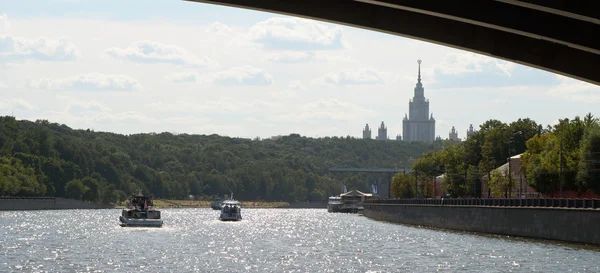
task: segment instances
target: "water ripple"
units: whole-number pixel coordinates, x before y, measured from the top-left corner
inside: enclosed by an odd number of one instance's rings
[[[463,272],[599,272],[600,268],[597,261],[600,256],[599,250],[523,239],[516,240],[498,236],[484,236],[414,227],[378,222],[351,214],[332,214],[322,210],[246,209],[242,222],[221,222],[217,220],[218,212],[208,209],[163,209],[164,228],[123,228],[117,225],[119,210],[12,211],[0,213],[0,272],[24,271],[33,272],[113,272],[301,272]]]

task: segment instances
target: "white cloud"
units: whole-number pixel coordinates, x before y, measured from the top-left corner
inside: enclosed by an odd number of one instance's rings
[[[128,60],[135,62],[146,63],[169,63],[179,65],[186,65],[198,67],[203,67],[216,65],[216,63],[206,56],[202,58],[199,58],[195,55],[180,47],[173,45],[167,45],[151,41],[138,41],[133,43],[128,47],[123,49],[115,47],[106,49],[106,53],[114,58]]]
[[[114,122],[125,123],[135,123],[140,122],[145,123],[149,123],[153,121],[152,119],[147,117],[140,112],[136,111],[125,111],[127,112],[122,112],[114,114],[102,112],[90,118],[94,121],[100,123],[110,123]]]
[[[1,13],[3,14],[0,14],[0,35],[4,34],[8,34],[10,30],[10,23],[8,19],[8,17],[5,13]]]
[[[208,100],[200,102],[196,102],[193,100],[182,100],[166,102],[160,101],[148,104],[146,107],[153,112],[168,113],[184,113],[188,114],[192,113],[209,115],[222,114],[242,114],[246,115],[263,114],[270,114],[286,112],[286,107],[282,103],[255,99],[251,101],[246,101],[242,99],[227,97],[223,97],[216,100]]]
[[[273,79],[271,75],[264,70],[256,68],[249,66],[243,66],[239,67],[235,67],[225,71],[218,72],[213,75],[213,80],[214,84],[230,86],[237,85],[270,85],[273,83]]]
[[[359,69],[349,69],[345,70],[335,73],[331,73],[324,76],[313,81],[313,83],[323,85],[337,86],[356,85],[366,85],[381,84],[385,82],[386,74],[371,68],[363,68]]]
[[[220,35],[227,35],[231,34],[233,30],[228,25],[218,22],[214,22],[205,29],[206,32],[213,33]]]
[[[516,66],[516,64],[498,59],[468,52],[453,52],[446,55],[440,63],[434,65],[434,70],[443,74],[452,75],[477,72],[483,72],[486,67],[494,68],[499,70],[510,77],[512,71]]]
[[[76,59],[81,55],[74,44],[68,42],[64,39],[56,40],[48,39],[43,37],[35,39],[31,39],[9,36],[0,37],[0,60],[8,62],[15,61],[35,60],[46,61],[71,61]]]
[[[2,82],[0,82],[0,89],[3,89],[8,88],[8,85]]]
[[[296,121],[312,119],[318,119],[316,120],[326,119],[342,121],[352,121],[361,120],[367,117],[375,116],[376,112],[373,110],[365,108],[356,104],[335,99],[319,99],[317,101],[300,105],[295,110],[291,110],[286,114],[269,117],[273,120],[284,121]]]
[[[275,17],[258,23],[250,28],[250,40],[261,45],[265,48],[277,49],[300,50],[339,49],[344,47],[342,40],[343,32],[341,26],[329,27],[316,21],[304,19],[288,17]]]
[[[559,97],[570,100],[588,103],[600,103],[600,86],[595,85],[563,76],[559,75],[555,76],[560,80],[560,84],[552,87],[548,90],[547,94],[553,96]]]
[[[192,71],[188,71],[190,72],[173,73],[169,75],[166,76],[165,79],[170,82],[177,83],[183,83],[196,82],[200,79],[200,75],[198,72]]]
[[[109,112],[113,109],[100,103],[96,101],[69,100],[66,108],[66,112],[69,112],[76,115],[79,114],[88,114],[102,112]]]
[[[284,52],[279,52],[268,55],[267,58],[269,61],[279,63],[300,63],[317,61],[318,62],[329,62],[333,61],[338,62],[355,62],[354,60],[346,56],[336,55],[332,55],[331,52],[323,53],[325,52],[303,51],[286,51]]]
[[[123,75],[111,75],[96,73],[91,73],[89,74],[84,74],[71,77],[50,79],[52,78],[42,78],[42,79],[29,82],[29,86],[34,88],[52,90],[92,91],[133,91],[142,89],[142,85],[134,79]]]
[[[48,111],[38,118],[46,119],[55,122],[64,123],[73,128],[90,128],[96,130],[106,130],[107,126],[114,126],[121,127],[123,130],[131,132],[131,125],[140,126],[151,124],[155,125],[158,123],[156,119],[152,119],[137,111],[129,111],[114,113],[107,112],[89,113],[75,113],[60,111]],[[138,129],[132,132],[139,132],[139,126]],[[31,118],[34,120],[37,118]]]
[[[308,89],[299,82],[297,81],[293,81],[285,88],[280,90],[281,91],[272,92],[271,95],[275,96],[273,97],[289,98],[293,98],[298,97],[298,93],[302,93],[307,91]]]
[[[243,66],[239,67],[235,67],[227,70],[206,74],[201,74],[194,71],[171,74],[165,77],[167,81],[178,83],[192,83],[211,82],[214,84],[228,86],[248,85],[253,86],[260,86],[271,85],[273,82],[273,78],[267,71],[249,66]]]
[[[268,58],[270,61],[282,63],[295,63],[311,61],[316,59],[315,56],[316,56],[314,52],[282,52],[284,53],[279,53],[271,54]]]
[[[0,109],[5,110],[3,111],[22,110],[30,110],[37,109],[37,106],[34,105],[24,99],[20,98],[7,98],[0,100]]]

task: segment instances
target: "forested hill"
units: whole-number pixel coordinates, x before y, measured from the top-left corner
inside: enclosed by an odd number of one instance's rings
[[[359,167],[402,168],[406,157],[417,158],[427,151],[441,148],[442,144],[408,143],[396,141],[382,141],[332,137],[313,139],[294,134],[274,140],[247,139],[226,137],[215,135],[174,135],[169,133],[124,135],[86,130],[73,130],[67,126],[40,120],[33,122],[7,117],[0,117],[0,195],[23,196],[59,196],[108,203],[119,201],[140,189],[145,193],[151,193],[160,198],[183,199],[190,195],[206,197],[234,192],[236,199],[245,200],[286,201],[322,200],[333,194],[338,194],[343,183],[349,188],[370,189],[359,175],[336,175],[326,172],[331,167]]]

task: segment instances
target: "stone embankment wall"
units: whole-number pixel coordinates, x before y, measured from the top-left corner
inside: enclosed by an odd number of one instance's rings
[[[447,229],[536,238],[588,244],[600,245],[600,231],[598,231],[598,223],[600,223],[600,209],[594,209],[507,207],[475,206],[457,206],[390,204],[365,204],[363,214],[367,217],[376,220],[405,224],[426,226]]]
[[[65,209],[95,209],[112,208],[111,206],[99,204],[90,203],[77,200],[60,198],[0,198],[0,210],[42,210]]]

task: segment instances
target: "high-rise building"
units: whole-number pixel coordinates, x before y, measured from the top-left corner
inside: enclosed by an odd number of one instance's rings
[[[451,141],[455,141],[457,142],[461,140],[458,138],[458,134],[457,131],[453,125],[452,128],[449,134],[449,138]]]
[[[470,124],[469,129],[468,129],[466,134],[467,138],[467,140],[470,136],[471,135],[475,133],[476,131],[474,129],[472,124]]]
[[[378,133],[377,140],[386,140],[388,139],[387,134],[387,127],[385,125],[383,121],[382,120],[380,127],[378,129]]]
[[[366,124],[365,128],[363,130],[363,139],[371,139],[371,130],[368,124]]]
[[[426,99],[424,95],[424,89],[421,80],[420,65],[422,60],[418,60],[418,81],[414,90],[414,94],[413,99],[409,101],[409,112],[407,117],[406,113],[403,122],[403,137],[405,141],[417,141],[430,142],[434,141],[435,135],[435,119],[433,118],[433,114],[429,115],[429,100]]]

